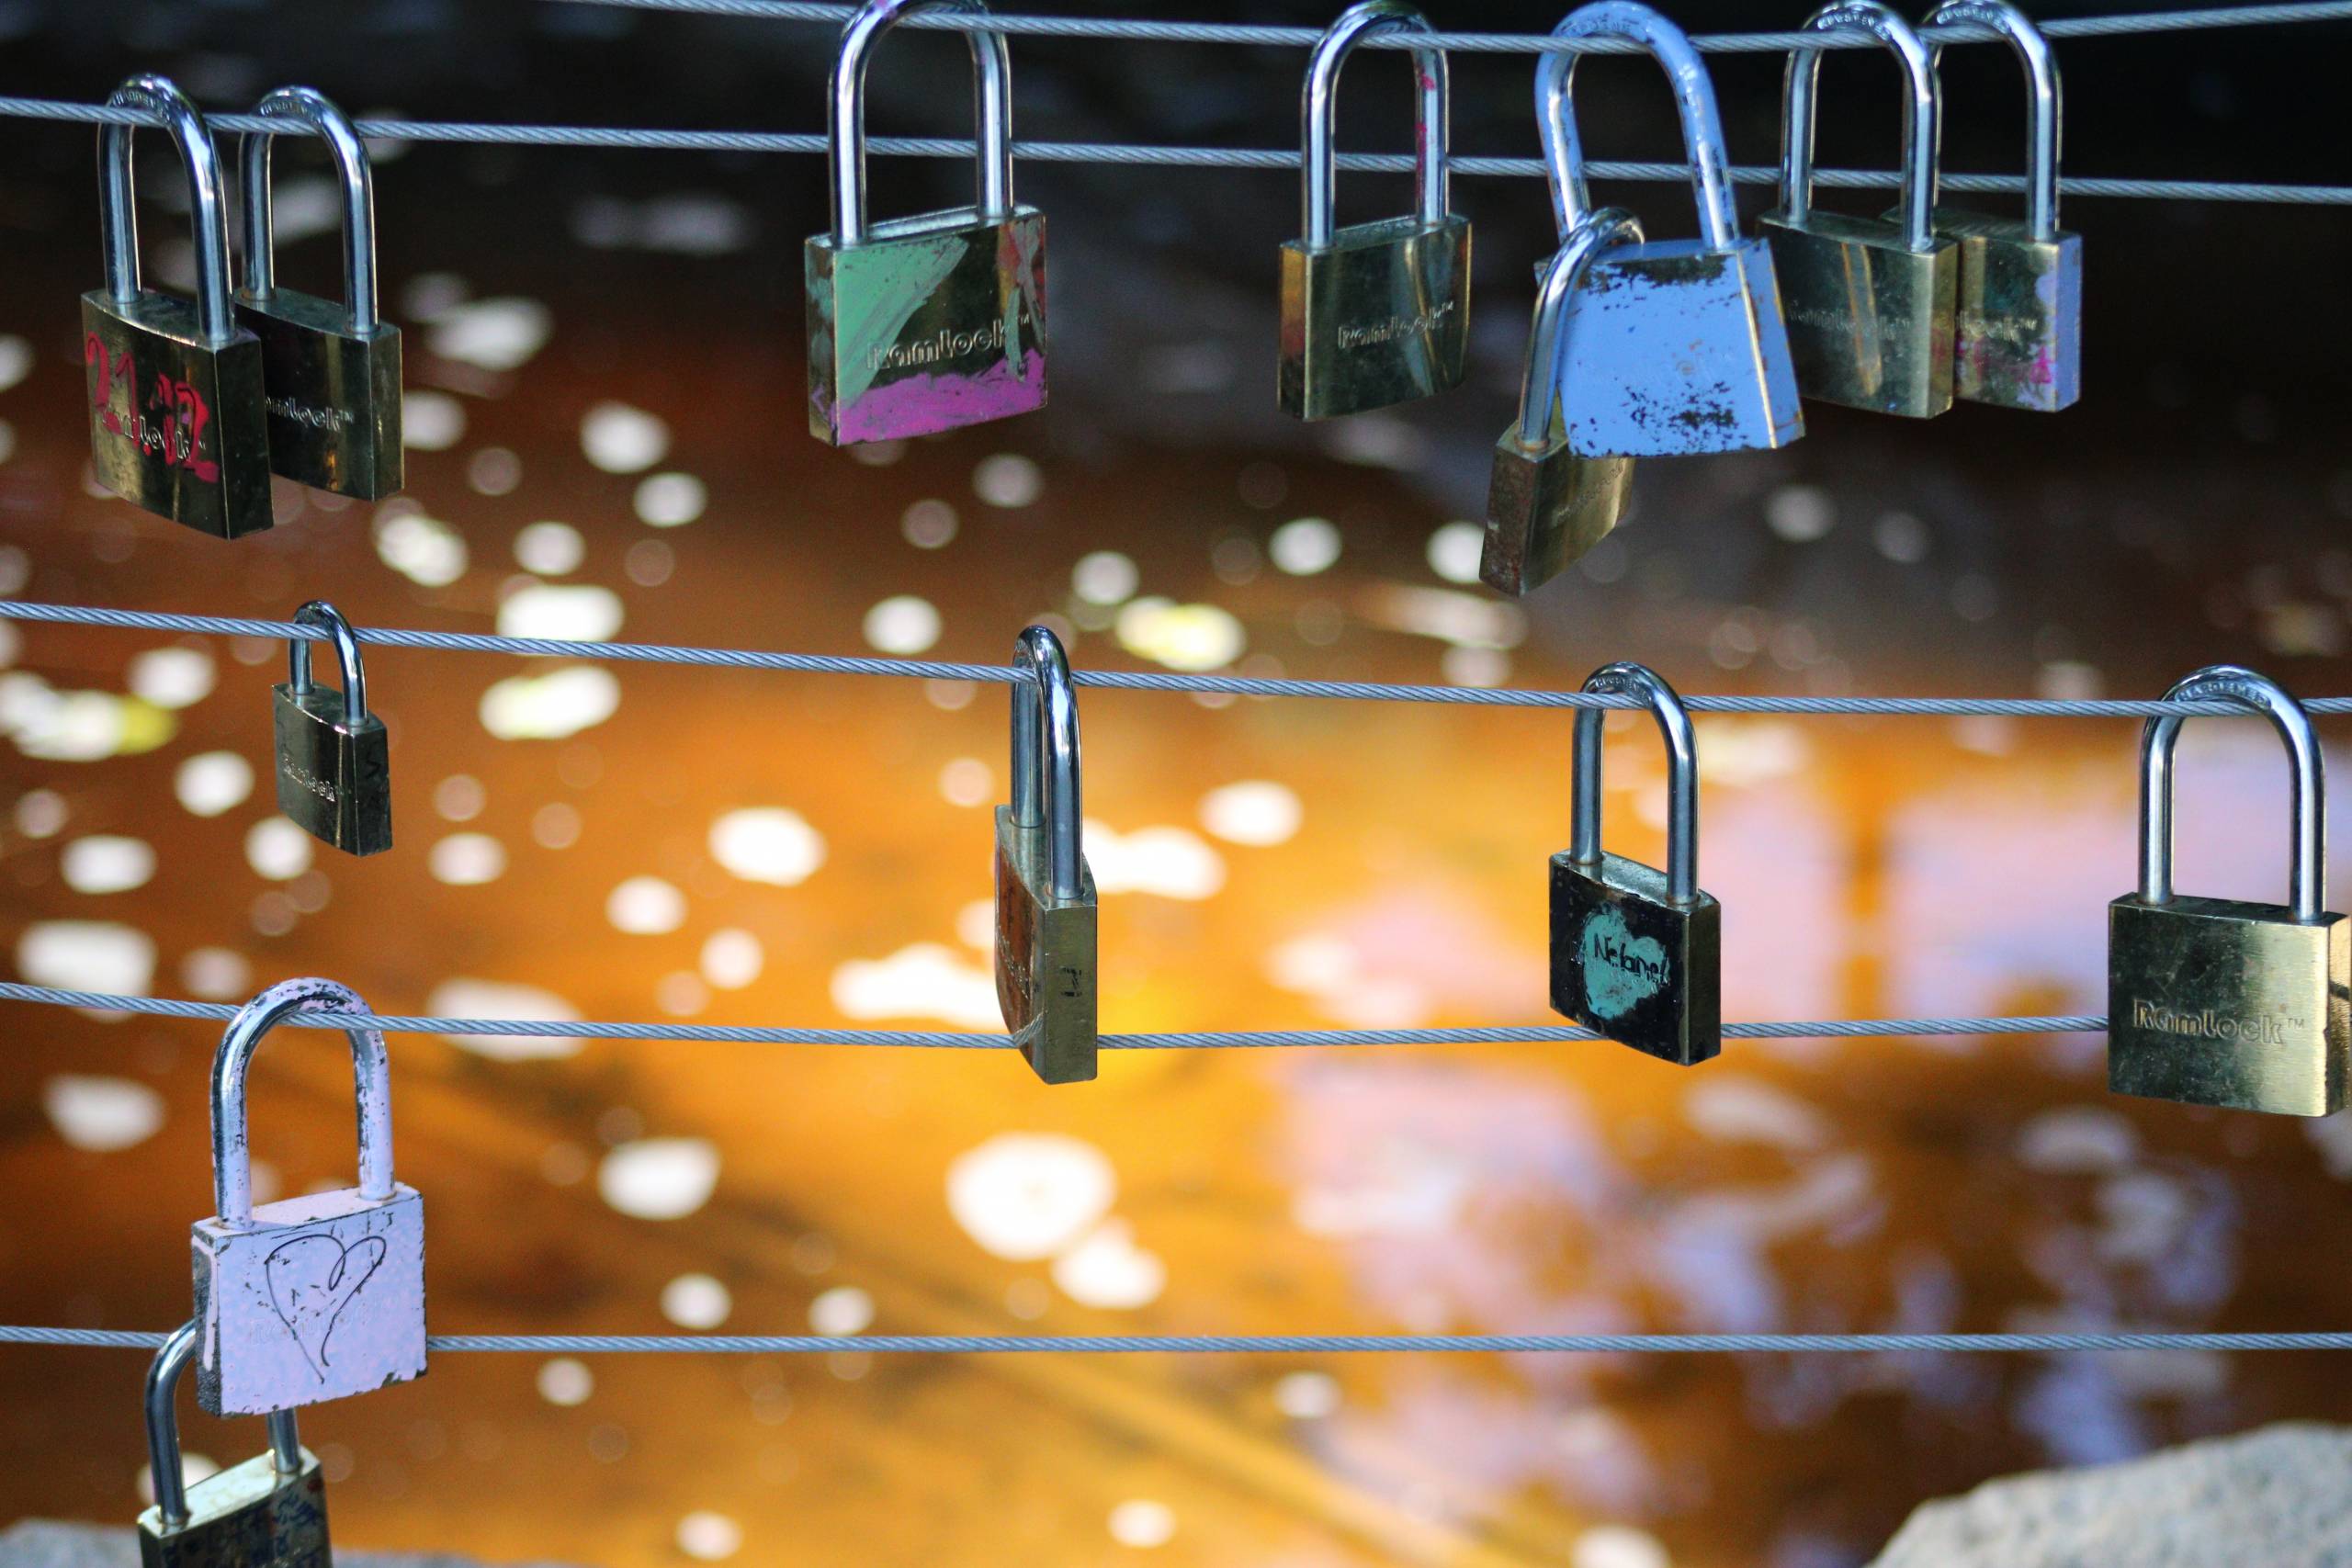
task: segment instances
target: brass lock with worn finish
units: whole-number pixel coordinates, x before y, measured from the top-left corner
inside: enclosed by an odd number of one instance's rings
[[[2109,906],[2109,1063],[2111,1091],[2192,1104],[2307,1116],[2331,1115],[2345,1105],[2347,1058],[2352,1056],[2352,920],[2321,908],[2324,896],[2324,761],[2304,709],[2277,684],[2255,671],[2225,664],[2199,671],[2168,690],[2165,700],[2231,702],[2271,718],[2286,745],[2291,764],[2293,831],[2288,905],[2177,895],[2172,886],[2173,753],[2183,716],[2161,715],[2146,720],[2142,739],[2140,886]]]
[[[1642,665],[1620,661],[1600,668],[1583,684],[1586,693],[1637,695],[1647,701],[1664,738],[1668,758],[1668,869],[1664,872],[1603,851],[1600,840],[1602,710],[1580,707],[1575,719],[1571,848],[1551,860],[1551,1001],[1555,1010],[1609,1037],[1664,1061],[1690,1066],[1720,1053],[1720,906],[1697,886],[1698,784],[1695,739],[1687,711],[1668,683]]]
[[[1758,222],[1772,249],[1800,391],[1804,396],[1868,411],[1928,418],[1949,410],[1953,398],[1955,315],[1961,246],[1932,230],[1939,131],[1939,80],[1927,45],[1902,17],[1879,0],[1839,0],[1806,19],[1805,32],[1864,28],[1886,45],[1905,74],[1902,120],[1902,201],[1893,220],[1820,212],[1812,207],[1816,91],[1823,50],[1807,46],[1792,51],[1785,73],[1780,206]]]
[[[1012,696],[1011,802],[995,814],[996,982],[1001,1014],[1026,1060],[1046,1083],[1086,1081],[1097,1077],[1097,894],[1083,854],[1080,740],[1075,690],[1062,645],[1049,628],[1032,626],[1017,639]]]
[[[289,681],[273,689],[277,799],[281,812],[319,840],[354,855],[376,854],[392,847],[392,823],[389,782],[389,735],[381,718],[369,712],[359,645],[350,625],[330,604],[315,600],[297,610],[296,621],[327,627],[334,642],[342,684],[340,691],[313,682],[311,644],[304,639],[288,639]]]
[[[142,1568],[332,1568],[323,1476],[319,1461],[300,1446],[293,1410],[268,1413],[269,1450],[189,1485],[185,1483],[175,1400],[178,1384],[198,1349],[200,1325],[192,1320],[168,1337],[150,1364],[144,1395],[151,1475],[156,1502],[137,1519]]]
[[[1415,48],[1418,209],[1412,216],[1335,228],[1334,119],[1339,73],[1359,39],[1376,32],[1431,30],[1426,17],[1404,0],[1359,0],[1325,33],[1313,51],[1302,96],[1302,237],[1281,246],[1281,354],[1277,389],[1283,412],[1309,420],[1380,409],[1454,388],[1462,381],[1466,365],[1471,254],[1471,223],[1449,209],[1449,72],[1442,50]]]

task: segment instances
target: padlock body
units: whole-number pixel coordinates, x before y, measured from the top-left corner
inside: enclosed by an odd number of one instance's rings
[[[1541,452],[1532,452],[1521,443],[1519,424],[1515,421],[1497,441],[1491,469],[1487,524],[1480,570],[1482,581],[1500,592],[1518,595],[1532,592],[1566,569],[1613,529],[1624,513],[1631,490],[1634,459],[1625,457],[1579,457],[1559,434]]]
[[[2177,895],[2160,905],[2144,903],[2135,892],[2109,904],[2109,1066],[2111,1091],[2199,1105],[2308,1116],[2330,1115],[2345,1105],[2347,1056],[2352,1056],[2352,921],[2335,912],[2301,924],[2287,907]]]
[[[1046,404],[1045,218],[1036,209],[1019,205],[1003,221],[984,220],[968,209],[874,224],[857,245],[838,247],[828,233],[809,237],[805,247],[811,434],[835,446],[931,434],[1038,410]]]
[[[215,1216],[194,1224],[191,1246],[197,1317],[200,1325],[196,1373],[199,1404],[213,1415],[255,1415],[336,1399],[421,1376],[426,1369],[422,1197],[398,1182],[390,1199],[368,1203],[355,1188],[305,1195],[254,1208],[252,1225],[231,1229]]]
[[[102,290],[83,295],[85,372],[94,472],[107,489],[149,511],[217,537],[233,538],[269,528],[273,522],[262,350],[257,338],[242,329],[218,347],[204,344],[195,305],[176,297],[147,289],[123,302]]]
[[[1956,319],[1961,246],[1941,237],[1925,253],[1909,250],[1901,227],[1886,221],[1812,210],[1800,221],[1776,211],[1760,220],[1759,228],[1770,244],[1798,386],[1802,396],[1873,412],[1923,419],[1946,412],[1953,401]]]
[[[273,688],[277,793],[279,810],[310,833],[335,848],[359,856],[383,852],[391,846],[388,733],[380,716],[371,714],[354,725],[345,721],[342,692],[316,683],[299,694],[288,683]]]
[[[1302,419],[1318,419],[1371,411],[1431,395],[1461,384],[1466,366],[1471,231],[1468,219],[1452,215],[1435,225],[1409,217],[1342,228],[1328,245],[1311,248],[1301,239],[1281,245],[1281,353],[1277,387],[1283,410]]]
[[[1717,253],[1696,239],[1614,247],[1595,257],[1569,304],[1567,364],[1559,398],[1571,447],[1581,456],[1671,456],[1784,446],[1803,434],[1803,416],[1771,254],[1764,240],[1750,238]]]
[[[1047,1083],[1087,1081],[1097,1077],[1097,899],[1091,873],[1081,861],[1081,896],[1074,901],[1052,898],[1046,829],[1015,824],[1010,807],[1000,807],[995,816],[996,979],[1001,1015],[1039,1078]]]
[[[277,286],[263,298],[241,291],[233,298],[239,322],[258,339],[262,347],[271,467],[278,475],[318,489],[362,499],[380,499],[400,491],[403,481],[401,338],[397,327],[386,321],[367,334],[353,333],[343,304]]]
[[[1650,867],[1605,852],[1597,863],[1580,864],[1565,852],[1551,862],[1551,987],[1554,1010],[1624,1044],[1668,1062],[1688,1066],[1713,1058],[1720,1053],[1720,906],[1703,891],[1687,907],[1669,902],[1666,876]]]
[[[186,1491],[189,1519],[177,1530],[164,1528],[159,1507],[150,1506],[138,1520],[142,1568],[332,1568],[324,1484],[319,1460],[303,1449],[298,1472],[280,1475],[268,1451],[198,1482]]]
[[[2062,231],[2050,240],[2035,240],[2027,221],[1939,207],[1933,213],[1933,230],[1959,243],[1961,257],[1956,314],[1955,396],[1963,400],[2037,412],[2057,412],[2080,399],[2082,237]]]

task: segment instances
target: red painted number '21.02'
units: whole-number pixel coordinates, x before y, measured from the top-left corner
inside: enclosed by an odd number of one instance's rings
[[[119,379],[136,405],[139,398],[134,358],[130,349],[112,355],[95,333],[85,337],[85,363],[97,368],[92,400],[105,430],[161,454],[166,466],[184,468],[198,479],[210,483],[219,478],[218,461],[203,456],[206,431],[212,416],[206,400],[192,383],[159,374],[146,405],[160,412],[154,422],[137,415],[127,424],[112,408],[112,393]]]

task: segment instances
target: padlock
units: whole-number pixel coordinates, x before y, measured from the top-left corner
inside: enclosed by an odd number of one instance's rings
[[[320,686],[312,681],[312,649],[309,640],[288,639],[289,682],[273,688],[277,797],[280,811],[322,841],[356,856],[386,852],[392,844],[388,732],[381,719],[368,710],[359,643],[348,623],[330,604],[314,600],[297,610],[297,623],[324,626],[332,635],[342,683],[340,690]]]
[[[215,1055],[211,1095],[216,1215],[194,1224],[191,1243],[196,1313],[201,1334],[198,1368],[198,1402],[212,1415],[262,1414],[338,1398],[422,1376],[426,1370],[423,1206],[419,1193],[393,1178],[388,1059],[382,1033],[371,1029],[348,1029],[357,1100],[357,1187],[305,1194],[256,1207],[252,1199],[245,1082],[251,1057],[271,1028],[296,1012],[367,1012],[358,994],[334,982],[313,978],[285,981],[259,994],[232,1018]]]
[[[1555,27],[1555,37],[1634,39],[1661,63],[1675,91],[1701,218],[1701,238],[1622,246],[1596,256],[1569,316],[1568,361],[1560,394],[1571,448],[1581,456],[1667,456],[1782,446],[1803,435],[1803,418],[1770,250],[1764,241],[1739,236],[1713,88],[1705,66],[1686,35],[1659,13],[1632,0],[1593,0]],[[1536,73],[1536,105],[1561,242],[1590,207],[1573,112],[1572,85],[1579,53],[1553,51],[1541,55]]]
[[[332,1568],[324,1483],[319,1460],[300,1446],[293,1410],[271,1411],[267,1416],[269,1450],[188,1486],[184,1478],[175,1398],[181,1378],[198,1348],[200,1326],[193,1320],[168,1337],[151,1363],[145,1385],[145,1410],[151,1476],[156,1501],[137,1520],[142,1568]]]
[[[1906,75],[1902,115],[1902,201],[1893,220],[1819,212],[1811,206],[1820,48],[1793,50],[1785,74],[1780,207],[1758,221],[1773,253],[1800,392],[1807,398],[1906,417],[1930,417],[1947,411],[1953,399],[1955,307],[1960,268],[1960,245],[1932,231],[1939,98],[1938,79],[1928,48],[1907,23],[1880,0],[1838,0],[1807,18],[1804,30],[1867,29],[1887,46]]]
[[[156,74],[128,80],[108,100],[108,107],[139,109],[160,118],[176,144],[189,185],[197,292],[193,302],[140,283],[130,125],[107,123],[98,132],[106,287],[81,297],[94,473],[105,488],[149,511],[217,537],[234,538],[273,526],[263,352],[254,334],[238,326],[231,299],[226,211],[215,152],[202,116],[171,82]]]
[[[1588,694],[1633,694],[1647,700],[1664,738],[1668,761],[1668,868],[1666,873],[1601,850],[1601,709],[1578,708],[1574,731],[1571,848],[1551,861],[1551,1003],[1555,1010],[1624,1044],[1668,1062],[1690,1066],[1720,1054],[1720,906],[1697,886],[1698,781],[1694,733],[1680,699],[1665,681],[1640,664],[1619,662],[1601,667],[1583,684]]]
[[[1955,393],[1960,400],[2036,412],[2062,411],[2080,399],[2082,237],[2058,228],[2062,96],[2058,65],[2045,38],[2025,15],[2005,0],[1948,0],[1927,15],[1925,26],[1977,26],[1998,32],[2013,48],[2027,75],[2028,215],[2021,220],[1940,206],[1934,211],[1934,230],[1961,244],[1955,360]]]
[[[363,499],[380,499],[399,491],[403,479],[401,338],[397,327],[379,317],[370,164],[364,141],[336,106],[309,87],[288,87],[267,94],[254,110],[262,117],[308,122],[325,142],[340,181],[343,197],[345,303],[340,304],[275,283],[270,160],[275,132],[248,132],[242,140],[245,274],[235,299],[239,320],[262,344],[271,465],[277,474],[312,487]]]
[[[865,211],[864,96],[867,53],[879,36],[908,13],[936,6],[987,14],[985,0],[865,0],[843,29],[829,96],[831,230],[808,239],[805,249],[811,434],[834,446],[922,435],[1035,411],[1046,403],[1046,226],[1042,213],[1012,198],[1010,51],[1004,34],[988,29],[968,34],[976,80],[978,163],[976,205],[867,225]]]
[[[1339,73],[1357,41],[1373,32],[1430,32],[1427,17],[1404,0],[1362,0],[1341,15],[1313,50],[1302,96],[1303,148],[1302,237],[1281,245],[1282,315],[1278,387],[1283,411],[1303,419],[1317,419],[1384,408],[1459,386],[1466,366],[1471,252],[1471,223],[1449,210],[1449,72],[1442,50],[1415,48],[1418,212],[1405,217],[1335,229],[1335,101]]]
[[[1011,803],[995,813],[995,975],[1001,1010],[1020,1048],[1041,1080],[1054,1084],[1090,1080],[1097,1077],[1097,894],[1082,849],[1080,739],[1075,693],[1063,647],[1050,629],[1033,625],[1017,639],[1012,697]]]
[[[1565,570],[1617,525],[1630,491],[1634,458],[1578,457],[1568,446],[1561,412],[1561,379],[1566,344],[1563,324],[1592,257],[1602,248],[1643,243],[1639,223],[1620,209],[1604,209],[1583,217],[1543,274],[1527,347],[1518,416],[1497,441],[1492,465],[1480,572],[1483,582],[1501,592],[1517,595],[1532,592]]]
[[[2110,903],[2109,926],[2109,1068],[2111,1091],[2199,1105],[2309,1116],[2331,1115],[2345,1105],[2347,1059],[2352,1050],[2352,921],[2321,908],[2325,894],[2324,758],[2304,708],[2272,681],[2250,670],[2224,665],[2199,671],[2166,692],[2165,701],[2236,703],[2270,718],[2288,748],[2292,777],[2290,902],[2284,906],[2174,894],[2172,884],[2173,755],[2182,715],[2148,718],[2142,735],[2140,887]]]

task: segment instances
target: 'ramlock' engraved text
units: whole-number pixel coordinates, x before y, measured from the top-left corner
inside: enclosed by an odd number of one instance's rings
[[[1001,318],[966,333],[944,328],[922,338],[871,347],[866,354],[868,370],[876,371],[955,361],[981,352],[1001,352],[1005,346],[1005,325]]]
[[[279,768],[281,775],[331,805],[334,805],[338,799],[334,784],[317,778],[289,760],[281,759]]]
[[[2305,1027],[2302,1021],[2274,1015],[2236,1018],[2204,1010],[2182,1011],[2137,998],[2132,1009],[2132,1026],[2178,1036],[2266,1044],[2286,1044],[2290,1029],[2299,1032]]]
[[[354,417],[350,411],[337,408],[324,408],[300,402],[290,399],[273,397],[265,401],[269,414],[338,434],[352,424]]]
[[[1385,344],[1410,336],[1425,335],[1437,330],[1455,309],[1456,301],[1450,299],[1416,316],[1392,316],[1378,321],[1362,325],[1341,324],[1338,330],[1337,340],[1339,348],[1347,349]]]

